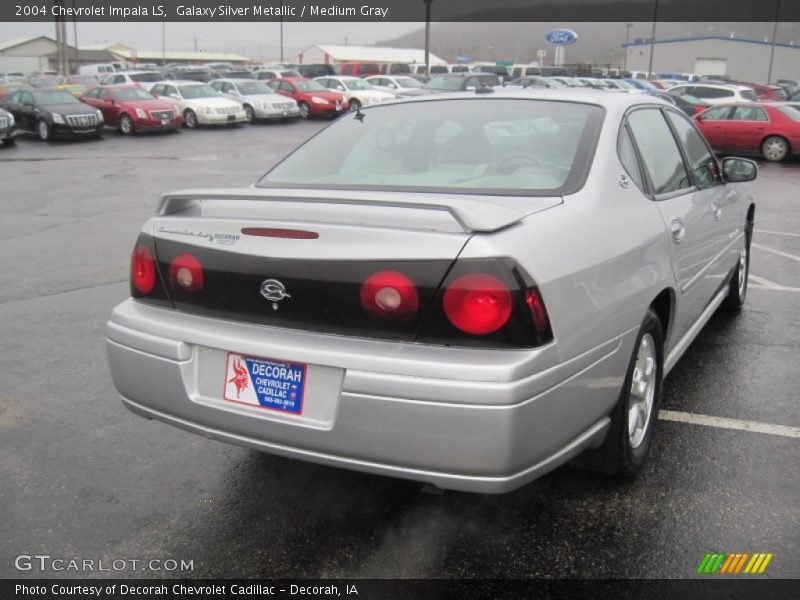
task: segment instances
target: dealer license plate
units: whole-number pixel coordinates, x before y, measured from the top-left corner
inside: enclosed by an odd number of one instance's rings
[[[224,392],[224,400],[297,415],[302,414],[305,387],[307,376],[307,365],[299,363],[294,363],[273,359],[255,357],[233,353],[228,353],[226,361]]]

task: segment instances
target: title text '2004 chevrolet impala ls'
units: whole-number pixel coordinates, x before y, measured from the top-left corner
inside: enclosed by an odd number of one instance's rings
[[[627,476],[641,469],[651,446],[663,378],[720,304],[738,310],[745,297],[755,203],[738,183],[756,177],[754,162],[730,157],[720,164],[685,114],[655,98],[579,90],[485,90],[470,94],[428,97],[361,110],[337,120],[287,157],[250,189],[196,190],[167,194],[140,234],[131,258],[131,298],[115,308],[105,331],[111,374],[126,406],[133,411],[212,438],[281,455],[476,492],[505,492],[570,461]]]

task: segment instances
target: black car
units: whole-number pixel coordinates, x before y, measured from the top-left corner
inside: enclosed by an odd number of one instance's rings
[[[426,89],[436,92],[473,91],[481,88],[502,86],[501,82],[497,75],[485,73],[453,73],[432,77],[426,85]]]
[[[56,89],[36,89],[32,90],[15,90],[4,103],[4,108],[14,115],[19,130],[35,133],[43,140],[48,140],[54,137],[101,137],[104,124],[102,113],[98,110],[81,102],[68,92]]]
[[[16,130],[15,117],[10,113],[0,109],[0,141],[5,145],[13,145],[15,142]]]

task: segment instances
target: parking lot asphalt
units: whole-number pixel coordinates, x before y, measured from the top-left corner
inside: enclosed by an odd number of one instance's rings
[[[716,314],[665,381],[662,410],[672,411],[672,419],[659,421],[651,458],[640,478],[624,482],[566,466],[508,495],[424,494],[418,484],[293,461],[211,441],[128,413],[117,398],[106,367],[103,327],[113,306],[128,296],[128,258],[140,226],[152,212],[161,192],[183,188],[245,186],[324,124],[315,121],[124,138],[110,132],[104,141],[47,143],[21,138],[16,148],[0,148],[0,332],[3,342],[0,376],[0,577],[110,576],[273,577],[454,577],[487,578],[569,577],[692,578],[706,551],[774,553],[764,577],[800,577],[800,439],[791,435],[800,425],[800,203],[800,161],[761,165],[760,177],[748,186],[758,201],[748,303],[742,315]],[[193,570],[153,571],[130,567],[110,572],[18,571],[13,563],[19,554],[46,554],[59,558],[193,560]],[[696,424],[706,417],[723,417],[713,425]]]

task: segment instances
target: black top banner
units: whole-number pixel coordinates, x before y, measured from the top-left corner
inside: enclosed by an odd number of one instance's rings
[[[430,5],[430,20],[441,22],[547,22],[556,21],[579,22],[656,22],[749,22],[800,21],[800,0],[453,0],[157,0],[150,2],[139,0],[1,0],[0,5],[0,21],[51,21],[58,18],[81,21],[109,21],[234,22],[238,21],[353,22],[418,22],[426,20],[426,4]]]

